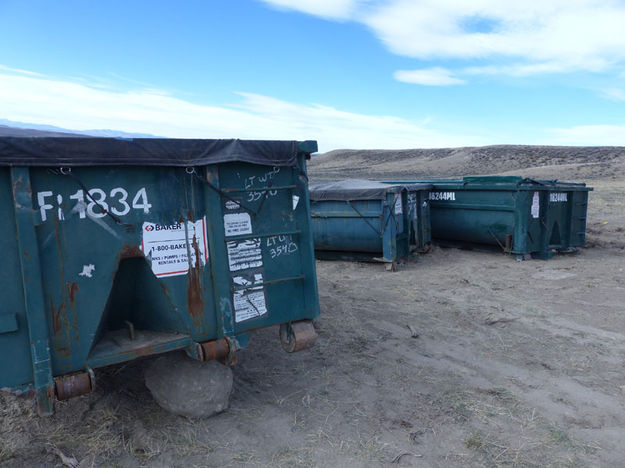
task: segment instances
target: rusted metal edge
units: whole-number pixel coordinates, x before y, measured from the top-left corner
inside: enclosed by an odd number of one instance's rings
[[[87,371],[79,373],[61,376],[54,379],[55,391],[56,397],[59,401],[63,401],[73,397],[84,395],[91,392],[95,389],[95,376],[93,370],[87,368]]]
[[[290,322],[281,324],[279,333],[282,346],[286,352],[291,353],[307,349],[313,346],[316,340],[317,335],[311,320],[304,320],[296,322]]]

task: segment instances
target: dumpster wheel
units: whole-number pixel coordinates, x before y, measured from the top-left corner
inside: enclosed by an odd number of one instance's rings
[[[312,347],[316,341],[317,335],[311,320],[304,320],[299,322],[285,323],[280,325],[280,338],[282,346],[285,351],[290,353],[300,351]]]

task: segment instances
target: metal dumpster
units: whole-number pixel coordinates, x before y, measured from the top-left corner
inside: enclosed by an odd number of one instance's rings
[[[406,189],[407,195],[407,200],[408,220],[410,228],[410,247],[420,253],[427,252],[430,248],[432,237],[430,212],[429,193],[433,187],[430,183],[408,184],[400,184]],[[396,181],[380,181],[380,182],[393,185],[397,185]]]
[[[317,258],[371,261],[381,261],[391,265],[399,259],[406,256],[410,253],[409,237],[410,233],[409,229],[406,190],[401,186],[384,184],[376,181],[351,179],[337,182],[313,183],[309,185],[311,204],[311,211],[315,251]]]
[[[588,192],[593,189],[582,183],[573,183],[554,180],[537,180],[515,176],[482,176],[451,180],[440,180],[418,181],[432,183],[434,188],[430,194],[432,225],[432,234],[434,238],[444,242],[469,246],[489,245],[522,258],[530,255],[536,258],[549,259],[557,252],[570,252],[585,244],[585,238]]]
[[[89,392],[94,386],[94,368],[179,349],[199,360],[219,359],[229,365],[235,361],[235,352],[245,346],[252,330],[282,323],[280,334],[285,350],[296,351],[313,345],[315,336],[311,321],[319,312],[305,160],[317,148],[316,142],[81,138],[0,138],[0,230],[5,262],[0,272],[0,286],[4,292],[0,312],[0,388],[36,394],[40,414],[51,414],[54,401]]]

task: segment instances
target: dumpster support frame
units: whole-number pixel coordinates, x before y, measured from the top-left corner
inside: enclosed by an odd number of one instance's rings
[[[47,319],[45,313],[41,270],[38,245],[35,228],[35,212],[32,201],[32,191],[29,168],[24,167],[11,167],[11,176],[21,274],[24,294],[25,312],[30,342],[34,389],[37,401],[37,410],[40,415],[51,415],[54,411],[54,387]]]

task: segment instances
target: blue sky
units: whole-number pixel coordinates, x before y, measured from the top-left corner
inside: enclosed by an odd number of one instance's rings
[[[52,125],[78,130],[111,129],[173,137],[298,139],[318,139],[321,152],[338,148],[396,148],[461,146],[495,144],[625,145],[625,2],[618,0],[551,0],[516,2],[487,0],[240,0],[99,2],[73,1],[0,0],[0,119]]]

